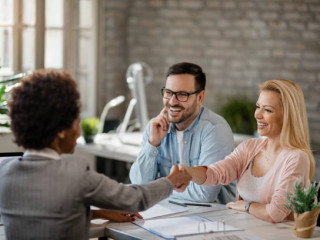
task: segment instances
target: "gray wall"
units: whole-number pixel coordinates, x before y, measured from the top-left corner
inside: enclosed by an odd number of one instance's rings
[[[162,104],[160,96],[160,88],[164,85],[166,72],[169,66],[179,61],[189,61],[199,64],[207,74],[207,83],[205,105],[213,110],[217,110],[225,101],[227,97],[237,94],[243,94],[255,101],[257,97],[257,89],[260,82],[275,78],[286,78],[299,83],[305,94],[313,149],[320,149],[320,0],[268,0],[263,1],[245,0],[109,0],[102,1],[101,20],[101,58],[98,98],[98,111],[101,111],[105,102],[120,94],[130,95],[125,80],[125,71],[129,64],[138,61],[144,61],[152,67],[154,74],[154,81],[147,87],[148,97],[148,105],[150,117],[154,116],[160,111]],[[113,112],[114,117],[122,117],[126,108]]]

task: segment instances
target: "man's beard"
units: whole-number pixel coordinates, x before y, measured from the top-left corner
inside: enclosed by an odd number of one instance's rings
[[[183,107],[179,105],[173,105],[167,104],[167,108],[169,109],[167,112],[167,117],[169,121],[175,124],[179,124],[187,120],[193,115],[196,110],[196,106],[195,108],[196,103],[191,106],[190,105],[189,111],[186,111],[187,110]],[[173,117],[173,120],[169,113],[170,109],[170,107],[182,108],[181,109],[181,111],[184,111],[184,112],[180,118],[181,119],[176,119],[175,121]]]

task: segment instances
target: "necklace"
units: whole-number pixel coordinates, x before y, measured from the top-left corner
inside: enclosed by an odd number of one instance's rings
[[[263,150],[262,154],[264,159],[268,162],[271,160],[269,156],[267,154],[266,150]]]
[[[278,156],[280,152],[278,149],[275,153],[274,152],[271,156],[270,151],[267,150],[267,147],[266,147],[261,151],[262,153],[262,158],[266,160],[266,162],[271,162],[276,159],[277,159]]]

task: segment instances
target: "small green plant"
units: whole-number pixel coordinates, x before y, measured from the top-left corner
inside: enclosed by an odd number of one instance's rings
[[[233,132],[253,135],[253,134],[256,129],[257,125],[256,121],[254,117],[255,109],[255,103],[249,100],[247,97],[243,96],[244,97],[230,98],[224,106],[222,106],[220,110],[220,114],[224,117],[229,124]]]
[[[6,85],[9,84],[16,82],[20,81],[19,80],[27,75],[26,73],[20,73],[8,78],[0,81],[0,86],[2,86],[0,89],[0,114],[8,115],[8,102],[6,96]],[[0,127],[10,127],[9,122],[0,122]],[[1,65],[0,67],[1,69]],[[8,88],[9,90],[9,87]]]
[[[3,85],[0,89],[0,114],[7,114],[8,111],[7,106],[7,100],[5,98],[5,91],[6,87],[4,86]]]
[[[318,201],[317,196],[320,186],[320,181],[318,184],[315,182],[311,183],[306,189],[303,189],[303,182],[300,178],[300,180],[296,180],[294,183],[293,193],[289,192],[288,188],[287,191],[286,196],[289,204],[285,204],[284,206],[288,208],[292,212],[301,214],[302,213],[314,210],[320,206],[320,204]]]
[[[97,134],[99,125],[99,119],[97,118],[84,118],[81,123],[81,125],[82,131],[84,136],[93,136]]]
[[[7,100],[5,98],[5,91],[6,87],[4,86],[3,85],[0,89],[0,114],[5,114],[5,116],[8,112],[7,104]],[[9,122],[7,121],[4,121],[0,122],[0,127],[10,127]]]

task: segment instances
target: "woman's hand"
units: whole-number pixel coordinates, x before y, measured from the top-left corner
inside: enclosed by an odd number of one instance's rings
[[[227,208],[230,208],[236,210],[245,212],[243,211],[245,211],[245,207],[247,203],[248,202],[241,200],[239,200],[235,202],[230,202],[227,204],[226,205]]]
[[[207,177],[206,174],[207,168],[204,166],[191,167],[181,164],[179,166],[179,170],[182,171],[184,171],[190,175],[192,179],[190,180],[192,181],[199,185],[203,184],[205,181]]]
[[[107,219],[111,221],[118,222],[131,222],[135,220],[137,218],[143,219],[143,217],[138,213],[126,212],[109,210],[105,210],[101,209],[102,210],[92,210],[92,219],[95,219],[99,218],[103,219]]]

